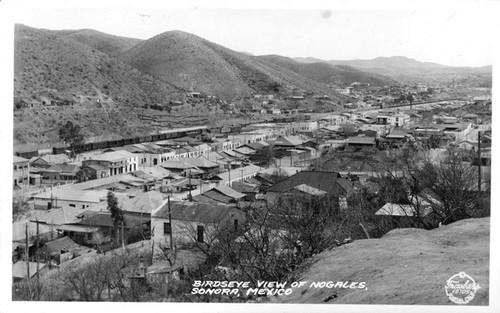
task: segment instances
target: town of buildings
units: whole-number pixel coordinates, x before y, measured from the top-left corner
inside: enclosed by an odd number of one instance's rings
[[[336,169],[332,171],[314,171],[309,166],[327,151],[337,149],[357,152],[399,149],[409,140],[420,141],[438,153],[451,146],[477,154],[480,145],[481,162],[487,167],[491,161],[491,98],[469,98],[441,100],[438,96],[443,88],[426,86],[374,88],[359,83],[347,86],[331,86],[354,100],[337,112],[309,112],[310,119],[296,122],[266,122],[247,125],[237,132],[217,133],[206,131],[196,135],[83,152],[71,157],[65,154],[44,153],[30,159],[14,156],[14,194],[26,198],[29,209],[25,219],[13,223],[13,274],[15,280],[23,280],[38,275],[74,258],[108,249],[105,239],[101,245],[91,240],[98,232],[106,238],[111,236],[113,223],[107,204],[107,195],[111,190],[124,214],[124,227],[126,232],[138,227],[152,244],[154,252],[151,268],[145,273],[163,273],[193,266],[190,260],[177,260],[175,269],[162,259],[164,250],[172,248],[174,240],[178,248],[193,238],[202,243],[210,230],[223,221],[229,222],[236,227],[244,223],[244,214],[239,210],[241,203],[271,203],[281,196],[297,194],[311,196],[328,195],[336,198],[342,208],[347,209],[346,197],[363,189],[373,187],[364,177],[375,174],[369,169],[350,167]],[[388,203],[375,214],[380,215],[408,215],[411,210]],[[266,108],[278,99],[270,95],[256,95],[255,99]],[[272,106],[267,113],[283,116],[285,111]],[[414,94],[411,106],[408,100],[401,100],[401,94]],[[286,101],[305,101],[304,95],[295,95]],[[46,239],[42,248],[34,243],[40,236]],[[259,112],[264,108],[258,105],[248,110]]]

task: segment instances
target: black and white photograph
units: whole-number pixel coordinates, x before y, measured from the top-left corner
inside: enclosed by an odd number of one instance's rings
[[[495,237],[495,185],[493,127],[494,77],[497,61],[500,4],[496,1],[311,1],[259,1],[254,3],[219,1],[162,2],[158,1],[51,1],[0,1],[2,17],[1,138],[4,147],[2,177],[2,288],[7,312],[83,310],[83,302],[92,302],[92,310],[141,310],[123,302],[140,302],[156,311],[318,311],[322,312],[399,311],[493,312],[499,309],[499,263]]]

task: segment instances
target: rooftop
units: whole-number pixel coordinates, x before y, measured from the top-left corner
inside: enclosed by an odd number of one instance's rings
[[[207,223],[216,223],[223,220],[236,210],[233,206],[222,204],[215,204],[191,202],[178,202],[172,201],[170,205],[171,209],[171,215],[172,219],[191,221],[195,221]],[[153,213],[153,218],[168,218],[168,203],[166,203]]]
[[[103,153],[100,155],[92,156],[91,159],[94,160],[105,161],[112,162],[116,162],[126,160],[130,158],[134,158],[136,156],[132,153],[124,150],[118,150],[120,151],[115,151]]]
[[[302,185],[306,185],[309,187],[299,187],[305,190],[312,188],[325,192],[330,195],[338,196],[343,195],[351,190],[345,190],[346,186],[339,184],[340,174],[336,172],[308,171],[303,171],[297,173],[274,185],[269,188],[267,192],[275,192],[282,193]]]

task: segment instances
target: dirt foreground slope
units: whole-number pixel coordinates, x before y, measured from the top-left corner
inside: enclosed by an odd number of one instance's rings
[[[320,254],[314,257],[311,266],[302,273],[297,281],[308,281],[304,287],[294,289],[292,294],[276,300],[280,302],[302,303],[385,304],[456,305],[448,299],[445,290],[446,281],[453,275],[464,272],[473,278],[480,287],[468,305],[489,305],[489,270],[490,218],[464,220],[430,231],[418,229],[398,229],[390,232],[380,239],[358,240],[354,242]],[[367,288],[348,289],[338,288],[311,288],[309,283],[322,281],[345,282],[365,282]]]

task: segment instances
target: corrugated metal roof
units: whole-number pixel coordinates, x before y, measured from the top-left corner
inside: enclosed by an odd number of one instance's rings
[[[13,264],[12,267],[12,277],[16,278],[20,278],[22,279],[27,278],[28,272],[27,273],[27,269],[29,266],[29,270],[30,278],[34,276],[37,272],[37,268],[41,270],[42,269],[47,265],[44,263],[29,262],[27,266],[25,261],[17,261],[19,262]]]
[[[375,215],[399,216],[408,216],[413,217],[417,214],[413,205],[399,204],[390,203],[386,203],[383,207],[376,212]]]
[[[324,191],[330,195],[338,196],[345,195],[346,191],[344,190],[344,186],[340,185],[337,181],[340,177],[339,173],[335,172],[306,171],[305,171],[303,171],[289,177],[282,181],[272,186],[268,190],[268,192],[275,192],[282,193],[301,185],[307,185],[316,189]]]
[[[62,250],[64,249],[70,251],[68,250],[79,248],[80,246],[75,242],[68,237],[64,237],[45,243],[44,247],[46,248],[49,253],[58,253]]]
[[[217,223],[230,216],[231,212],[237,212],[236,208],[233,206],[222,204],[215,204],[192,202],[177,202],[171,201],[171,213],[172,219],[191,221],[196,221],[206,223]],[[153,213],[153,218],[168,218],[168,203],[166,203],[159,209]]]
[[[91,159],[93,160],[106,161],[111,162],[115,162],[124,160],[135,157],[136,156],[132,153],[124,150],[121,150],[117,151],[107,152],[100,155],[92,156]]]
[[[68,189],[53,189],[33,196],[34,199],[41,199],[45,200],[50,199],[54,199],[71,201],[84,202],[93,202],[97,203],[101,201],[106,199],[107,190],[90,190]]]
[[[347,144],[365,144],[374,145],[375,143],[375,138],[373,137],[361,136],[357,136],[355,137],[351,137],[347,138]]]

